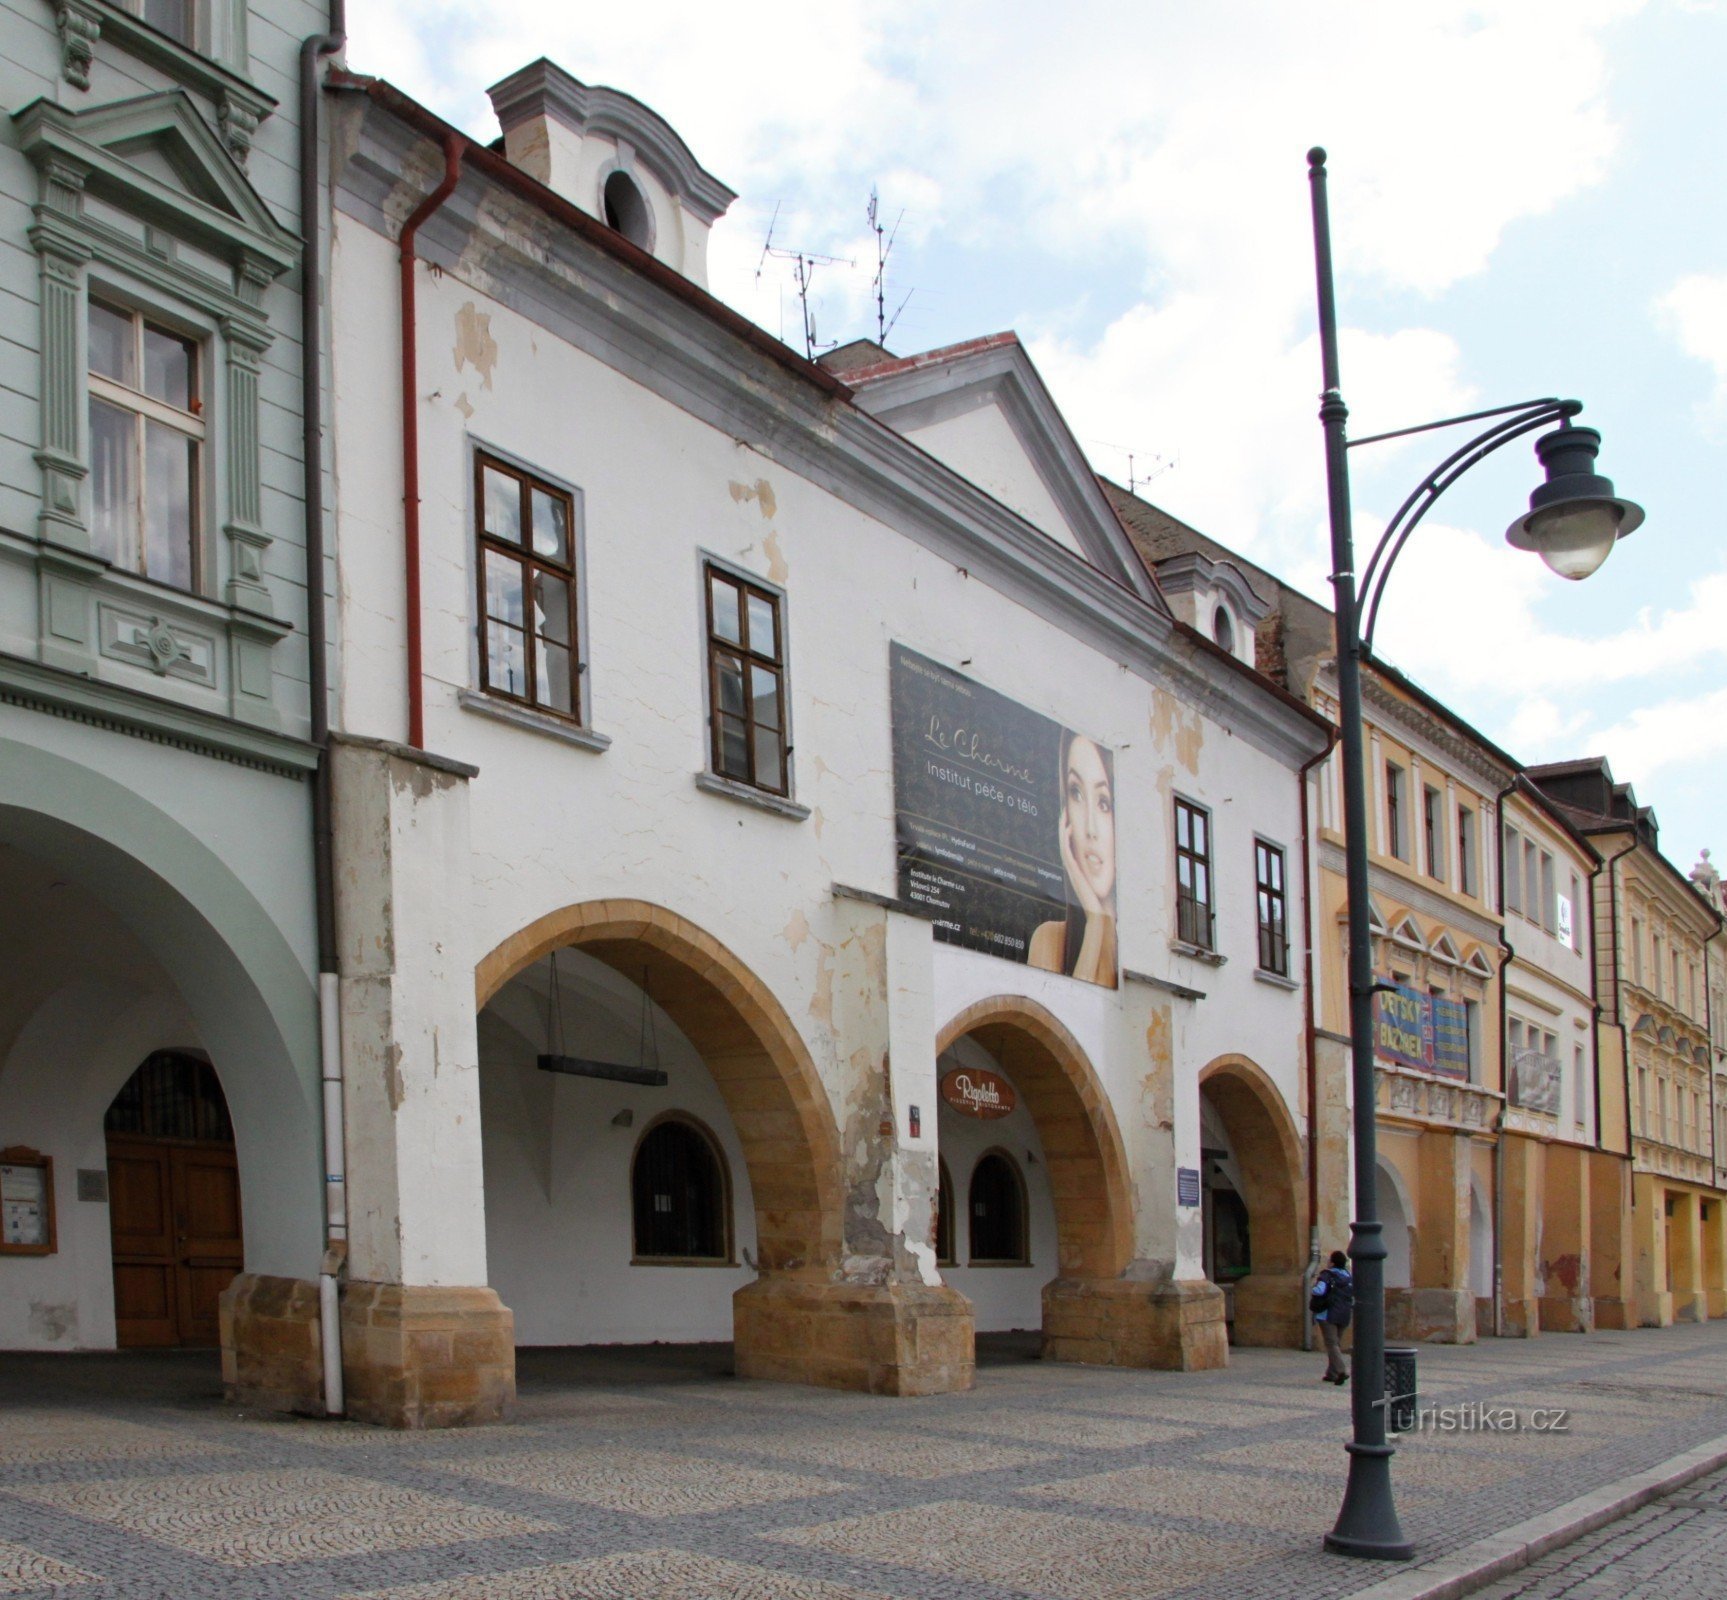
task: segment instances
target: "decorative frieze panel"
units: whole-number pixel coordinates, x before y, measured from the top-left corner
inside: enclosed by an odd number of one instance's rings
[[[1638,1136],[1634,1141],[1634,1169],[1707,1186],[1710,1182],[1713,1168],[1712,1158]]]
[[[1502,1104],[1501,1096],[1480,1086],[1431,1076],[1381,1064],[1375,1068],[1376,1108],[1378,1115],[1431,1125],[1474,1131],[1492,1131]]]
[[[104,601],[98,604],[98,632],[103,655],[147,667],[159,676],[171,675],[214,688],[220,648],[216,635],[137,607]]]

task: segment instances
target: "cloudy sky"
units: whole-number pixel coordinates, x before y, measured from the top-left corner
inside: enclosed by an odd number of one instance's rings
[[[868,193],[899,228],[889,267],[890,347],[903,354],[1008,327],[1018,330],[1098,469],[1125,482],[1130,460],[1148,498],[1317,594],[1327,571],[1306,149],[1329,149],[1344,388],[1356,435],[1547,394],[1577,396],[1604,437],[1601,466],[1649,517],[1594,580],[1569,585],[1501,539],[1539,475],[1532,454],[1514,444],[1447,496],[1401,562],[1380,624],[1378,648],[1526,762],[1602,752],[1660,815],[1664,852],[1686,871],[1706,844],[1727,853],[1727,545],[1720,465],[1727,434],[1726,0],[1497,0],[1483,5],[1073,0],[1061,7],[1008,0],[753,0],[745,5],[364,0],[353,7],[350,64],[383,75],[475,135],[496,136],[484,87],[539,55],[654,106],[740,198],[713,238],[714,290],[775,333],[803,339],[786,261],[762,255],[771,219],[777,244],[857,262],[817,268],[812,303],[823,342],[875,334]],[[1444,435],[1354,452],[1358,541],[1364,541],[1449,446]]]

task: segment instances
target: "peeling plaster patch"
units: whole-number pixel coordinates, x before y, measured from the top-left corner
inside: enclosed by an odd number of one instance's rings
[[[453,352],[456,370],[460,372],[467,365],[471,364],[480,376],[485,388],[491,389],[493,371],[499,355],[498,345],[490,332],[490,314],[480,312],[474,302],[468,301],[458,310],[455,317],[456,340]]]
[[[385,1087],[392,1111],[399,1111],[405,1098],[406,1088],[404,1076],[401,1070],[402,1049],[398,1043],[392,1042],[387,1048]]]
[[[815,984],[809,1005],[809,1013],[831,1031],[833,1026],[834,946],[818,940],[818,965]]]
[[[815,807],[812,812],[811,819],[815,835],[819,844],[825,824],[825,817],[821,807]]]
[[[1173,1059],[1170,1034],[1170,1015],[1167,1008],[1159,1008],[1152,1016],[1146,1032],[1146,1044],[1150,1065],[1142,1083],[1142,1097],[1145,1103],[1147,1126],[1168,1131],[1174,1124],[1171,1068]]]
[[[764,553],[768,559],[768,575],[771,582],[783,587],[789,578],[789,566],[785,559],[777,530],[768,535],[764,543]]]
[[[742,505],[754,501],[758,507],[763,520],[771,520],[777,512],[777,499],[769,481],[760,477],[752,485],[735,480],[729,482],[729,491],[735,503]]]
[[[454,403],[454,409],[458,410],[467,421],[471,421],[475,411],[464,390],[458,396]]]
[[[1152,691],[1151,735],[1159,746],[1168,746],[1172,741],[1177,762],[1190,772],[1196,770],[1204,740],[1202,717],[1197,710],[1185,707],[1167,690],[1156,688]]]
[[[61,1303],[31,1301],[29,1313],[29,1328],[33,1336],[46,1342],[58,1342],[68,1339],[76,1339],[78,1326],[78,1309],[75,1302]]]
[[[782,936],[794,952],[800,948],[802,943],[810,936],[810,929],[806,918],[801,908],[795,911],[782,932]]]

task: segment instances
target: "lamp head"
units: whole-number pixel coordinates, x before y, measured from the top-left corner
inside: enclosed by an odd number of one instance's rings
[[[1596,571],[1610,554],[1616,541],[1634,531],[1645,517],[1638,505],[1615,496],[1612,481],[1594,471],[1601,438],[1594,428],[1566,425],[1537,439],[1536,450],[1548,480],[1531,493],[1529,512],[1511,525],[1505,537],[1513,547],[1537,552],[1555,574],[1578,581]]]

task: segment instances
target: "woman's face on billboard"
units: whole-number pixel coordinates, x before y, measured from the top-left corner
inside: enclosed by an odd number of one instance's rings
[[[1111,782],[1102,751],[1091,740],[1076,736],[1069,743],[1066,772],[1064,776],[1065,816],[1072,861],[1101,905],[1107,905],[1113,897],[1116,872],[1114,809]]]

